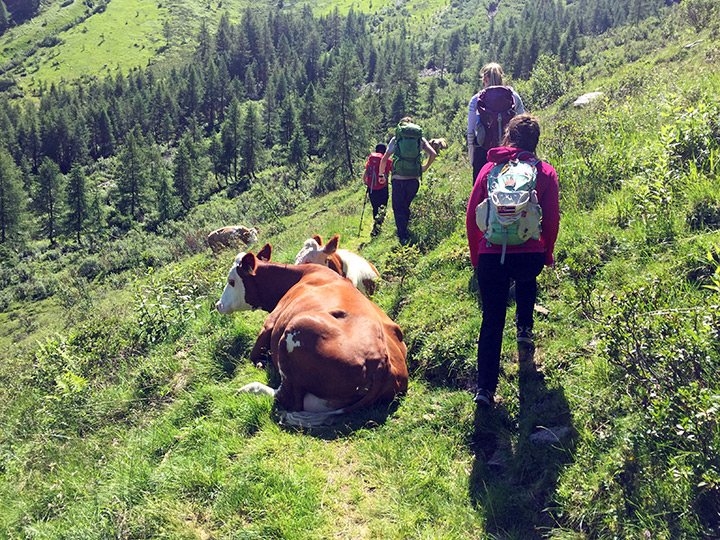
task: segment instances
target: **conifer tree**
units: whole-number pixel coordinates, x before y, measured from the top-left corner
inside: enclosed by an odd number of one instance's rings
[[[8,151],[0,146],[0,243],[4,243],[18,236],[23,219],[25,206],[25,195],[21,179],[21,172]]]
[[[255,61],[248,65],[245,71],[244,83],[248,96],[251,100],[255,100],[259,98],[258,85],[256,79],[254,75],[255,69]]]
[[[237,182],[239,171],[238,161],[240,144],[240,108],[238,98],[233,98],[228,109],[226,118],[222,126],[220,135],[222,151],[221,170],[228,172],[232,178],[233,182]]]
[[[111,156],[115,150],[115,138],[113,132],[112,124],[106,107],[96,112],[93,125],[93,129],[91,133],[92,148],[91,155],[95,158]]]
[[[308,153],[311,155],[317,155],[319,140],[319,134],[317,118],[317,111],[318,107],[315,86],[310,82],[306,90],[302,100],[302,108],[300,114],[300,120],[304,133],[305,137],[308,141]]]
[[[10,14],[7,9],[6,5],[3,0],[0,0],[0,35],[2,35],[10,26],[11,19]]]
[[[144,147],[145,143],[139,128],[136,126],[128,136],[119,157],[117,184],[120,197],[117,208],[124,214],[136,219],[145,210],[142,205],[147,185],[147,159]]]
[[[57,164],[49,158],[45,157],[42,162],[39,169],[35,187],[34,200],[35,205],[41,219],[42,228],[53,246],[55,243],[55,238],[59,228],[59,220],[62,212],[63,204],[63,177]]]
[[[392,96],[392,100],[390,108],[390,121],[393,123],[397,123],[403,117],[408,115],[408,108],[405,99],[405,91],[399,86],[397,86]]]
[[[276,99],[276,91],[274,79],[271,78],[269,81],[265,90],[265,94],[263,106],[263,115],[264,143],[267,148],[271,148],[275,142],[275,131],[278,114],[276,108],[277,104]]]
[[[175,209],[176,205],[169,174],[165,171],[157,180],[157,189],[156,193],[157,207],[157,220],[161,223],[169,220],[175,217]]]
[[[346,43],[341,49],[338,59],[330,71],[321,102],[321,117],[324,148],[326,155],[327,181],[332,180],[332,176],[340,171],[354,178],[353,161],[363,154],[366,146],[364,120],[361,116],[356,100],[359,86],[362,80],[362,71],[352,48]],[[333,179],[337,186],[338,180]]]
[[[308,156],[308,142],[304,135],[301,127],[296,119],[292,127],[292,133],[289,142],[287,152],[287,164],[293,168],[295,172],[295,188],[299,188],[299,178],[301,174],[305,174],[307,170]]]
[[[83,168],[80,164],[75,164],[72,168],[69,175],[67,186],[67,199],[66,230],[76,234],[76,238],[79,244],[81,241],[81,235],[84,230],[89,214],[89,206],[87,188],[87,182]]]
[[[173,164],[173,183],[175,192],[183,208],[187,211],[195,206],[197,198],[197,189],[195,177],[195,168],[194,151],[190,136],[186,133],[181,140]]]
[[[243,126],[242,147],[241,152],[243,168],[243,174],[247,175],[254,178],[259,164],[259,152],[260,120],[255,103],[251,102],[247,104],[247,109]]]
[[[428,83],[426,103],[427,103],[428,112],[431,114],[435,112],[436,105],[437,89],[437,79],[433,76]]]

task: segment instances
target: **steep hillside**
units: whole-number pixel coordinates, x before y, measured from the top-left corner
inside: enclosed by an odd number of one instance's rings
[[[713,8],[699,2],[670,7],[636,25],[617,28],[579,46],[574,68],[549,55],[515,85],[541,120],[542,140],[539,155],[557,168],[560,180],[562,220],[555,265],[542,273],[536,328],[539,343],[533,357],[517,357],[510,301],[497,404],[491,412],[473,405],[479,303],[464,232],[464,212],[471,186],[464,141],[466,102],[476,86],[469,78],[476,64],[409,81],[407,96],[376,79],[357,78],[357,121],[382,110],[383,120],[366,132],[354,163],[331,169],[329,146],[338,124],[331,122],[307,161],[290,161],[289,143],[301,130],[262,115],[274,103],[300,105],[298,87],[315,65],[292,55],[301,49],[273,43],[288,61],[262,87],[266,94],[226,108],[221,122],[212,106],[187,116],[196,65],[164,78],[150,71],[106,80],[80,94],[64,87],[43,94],[37,118],[5,105],[0,116],[0,182],[37,201],[37,185],[55,189],[52,179],[79,179],[73,159],[82,161],[101,220],[76,230],[65,224],[48,239],[49,216],[34,204],[0,253],[0,536],[11,538],[515,538],[717,538],[720,534],[720,428],[716,419],[720,401],[720,124],[719,28],[690,9]],[[259,311],[222,317],[214,308],[234,253],[213,257],[203,240],[210,229],[229,222],[258,226],[278,262],[292,262],[305,237],[341,233],[341,246],[362,252],[384,277],[373,300],[402,327],[409,352],[410,389],[398,402],[352,415],[330,430],[295,430],[279,424],[276,407],[268,397],[237,394],[236,389],[251,381],[276,382],[277,374],[251,365],[247,358],[266,314]],[[398,246],[391,210],[375,236],[357,170],[374,140],[386,140],[392,126],[395,99],[414,96],[405,102],[431,135],[445,136],[451,144],[426,174],[413,208],[410,245]],[[253,156],[215,168],[212,142],[231,141],[232,126],[253,127],[253,110],[278,133],[287,127],[295,136],[258,139],[262,166],[240,172]],[[91,159],[73,147],[52,146],[75,117],[95,126],[115,126],[88,148],[100,153]],[[383,43],[395,52],[379,72],[397,74],[423,57],[396,36]],[[147,149],[148,185],[135,212],[126,180],[141,149]],[[163,214],[166,192],[183,187],[183,167],[195,155],[202,188],[174,198],[175,215]],[[318,55],[318,84],[329,85],[351,52],[328,49]],[[332,39],[330,19],[303,26],[290,17],[282,33]],[[604,95],[587,108],[571,106],[578,94],[598,90]],[[266,18],[229,23],[227,30],[264,28]],[[371,48],[353,48],[367,77]],[[250,76],[232,86],[236,97],[249,88]],[[101,153],[118,135],[117,152]],[[148,119],[135,127],[119,118]],[[323,109],[336,102],[328,91]]]

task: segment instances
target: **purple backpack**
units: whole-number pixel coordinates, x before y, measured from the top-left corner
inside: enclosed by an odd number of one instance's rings
[[[506,86],[490,86],[485,88],[479,93],[477,103],[478,120],[475,132],[477,144],[487,149],[499,146],[508,123],[515,115],[515,100],[511,89]]]

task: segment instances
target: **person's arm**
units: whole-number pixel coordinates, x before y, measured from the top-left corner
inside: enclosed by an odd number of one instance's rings
[[[387,167],[388,160],[394,152],[394,145],[395,139],[393,137],[388,144],[385,154],[383,156],[379,165],[379,171],[381,171],[381,177],[382,175],[387,183],[387,179],[385,176],[385,171]]]
[[[475,131],[477,120],[477,94],[474,94],[469,103],[468,110],[467,132],[468,156],[471,168],[473,164],[475,142]]]
[[[554,264],[554,246],[558,235],[560,219],[559,206],[559,191],[557,174],[554,168],[544,162],[541,166],[546,174],[547,181],[540,200],[538,201],[542,209],[542,227],[540,240],[545,248],[545,265],[550,266]]]
[[[386,152],[381,159],[380,163],[379,168],[381,179],[385,180],[384,181],[383,183],[387,182],[386,171],[388,160],[390,158],[391,154],[388,150]]]
[[[524,105],[521,98],[514,88],[513,87],[512,91],[515,101],[515,108],[516,114],[524,114],[525,112]]]
[[[428,158],[427,162],[423,165],[422,170],[423,173],[426,172],[434,160],[437,156],[436,152],[429,144],[427,140],[424,137],[422,140],[422,147],[424,151],[428,154]]]

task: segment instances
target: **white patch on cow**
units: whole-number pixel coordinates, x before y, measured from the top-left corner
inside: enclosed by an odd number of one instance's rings
[[[244,284],[237,271],[237,261],[242,259],[242,253],[236,259],[236,263],[229,272],[226,284],[220,299],[216,305],[218,312],[225,315],[239,311],[249,310],[253,307],[245,300],[245,289]]]
[[[240,393],[265,394],[274,397],[280,389],[278,388],[277,390],[259,382],[253,382],[242,387],[237,391]]]
[[[305,393],[303,400],[303,410],[309,412],[320,413],[324,413],[329,412],[335,410],[329,403],[328,401],[321,398],[311,393]]]
[[[352,282],[354,286],[364,293],[368,293],[364,283],[365,280],[375,281],[379,276],[377,270],[365,259],[361,256],[348,250],[342,249],[338,249],[337,254],[341,259],[345,276]]]
[[[287,351],[288,353],[292,353],[295,348],[297,348],[301,347],[301,343],[299,340],[295,340],[296,335],[293,333],[291,333],[287,335],[286,340],[286,345]]]

